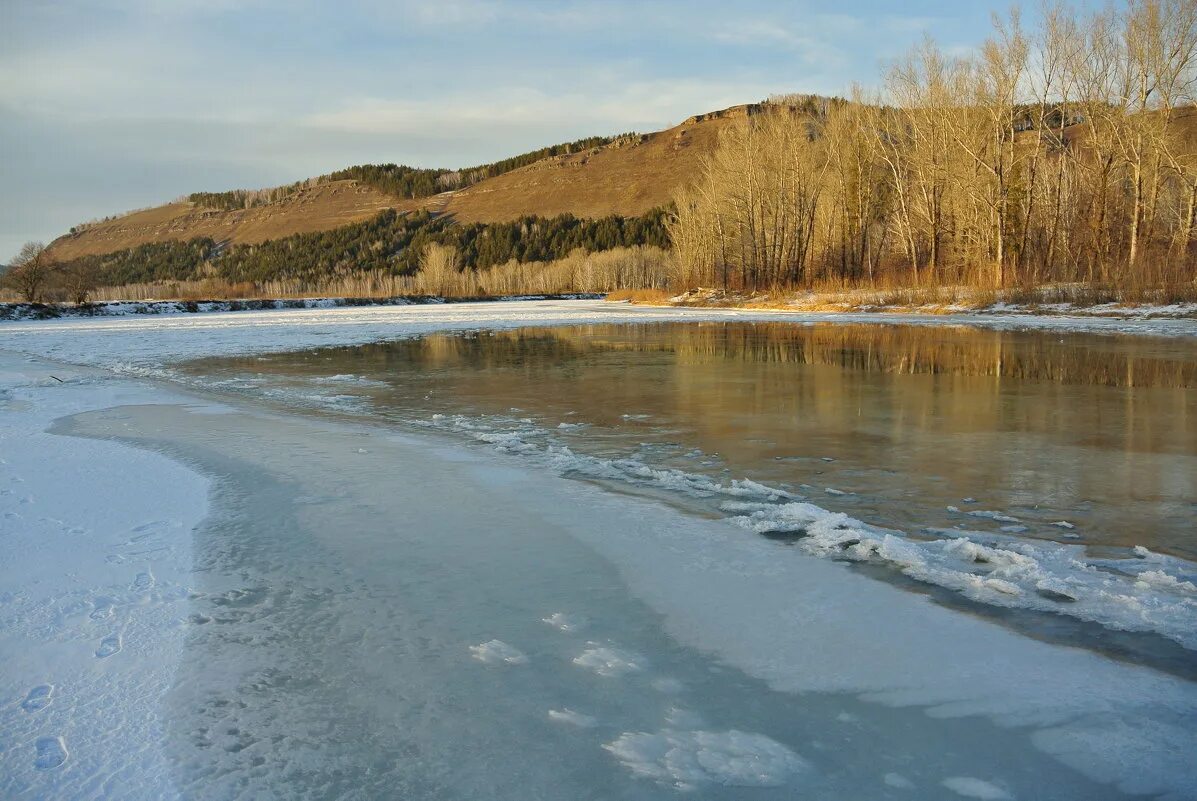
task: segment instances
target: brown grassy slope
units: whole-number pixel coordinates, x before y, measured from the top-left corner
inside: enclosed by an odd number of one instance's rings
[[[198,206],[189,202],[179,202],[131,213],[106,221],[86,226],[80,231],[60,237],[51,244],[53,256],[64,261],[86,255],[111,252],[147,243],[209,237],[219,242],[256,243],[293,234],[324,230],[368,219],[386,208],[411,208],[415,205],[349,181],[337,181],[303,189],[279,202],[244,210],[224,211]]]
[[[387,207],[405,210],[424,207],[434,212],[446,211],[462,222],[496,222],[527,215],[552,216],[563,213],[592,218],[613,214],[637,215],[669,202],[674,189],[698,175],[700,157],[714,151],[719,131],[748,111],[743,106],[691,118],[671,129],[566,156],[548,158],[518,170],[486,180],[459,192],[413,201],[393,197],[348,180],[308,187],[281,201],[247,210],[221,211],[181,202],[126,214],[54,240],[51,254],[63,260],[129,248],[145,243],[206,237],[236,243],[255,243],[296,233],[324,230],[365,220]]]
[[[461,222],[499,222],[526,215],[554,216],[565,212],[590,219],[615,214],[634,217],[669,202],[675,189],[698,175],[701,157],[714,152],[719,134],[733,120],[746,114],[748,107],[743,106],[692,118],[673,128],[570,155],[549,158],[485,181],[453,194],[445,210]]]

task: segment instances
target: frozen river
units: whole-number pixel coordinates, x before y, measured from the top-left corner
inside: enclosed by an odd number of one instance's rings
[[[284,312],[189,336],[170,321],[30,326],[0,345],[38,356],[0,359],[7,419],[0,645],[12,658],[0,670],[0,786],[6,797],[363,798],[1191,798],[1196,791],[1197,689],[1194,684],[1194,339],[996,330],[636,319],[603,320],[601,306],[526,304],[451,321],[466,333],[436,334],[446,321],[405,318],[403,309],[327,316],[287,341]]]

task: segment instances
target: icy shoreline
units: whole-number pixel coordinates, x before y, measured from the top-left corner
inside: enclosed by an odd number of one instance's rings
[[[1197,319],[1151,319],[1145,320],[1013,315],[930,315],[870,313],[803,313],[726,309],[655,308],[595,301],[515,301],[500,303],[468,303],[440,305],[280,310],[190,315],[134,315],[122,317],[0,322],[0,347],[58,361],[144,375],[171,375],[170,364],[200,357],[262,354],[328,346],[365,344],[439,332],[598,323],[632,323],[741,321],[801,324],[852,324],[940,326],[969,326],[1000,330],[1033,330],[1169,337],[1197,338]]]
[[[175,797],[170,765],[162,747],[166,725],[160,710],[182,652],[192,566],[191,531],[207,513],[208,480],[170,458],[118,444],[58,435],[54,423],[81,412],[123,404],[181,402],[164,390],[92,371],[50,364],[0,351],[0,590],[0,794],[7,798],[79,798],[113,796],[150,799]]]

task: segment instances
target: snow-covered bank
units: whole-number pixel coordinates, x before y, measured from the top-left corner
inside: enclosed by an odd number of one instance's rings
[[[0,795],[7,799],[170,798],[174,795],[168,762],[161,748],[165,725],[160,712],[183,645],[191,561],[191,530],[206,513],[208,481],[178,463],[156,454],[112,443],[59,436],[46,431],[56,419],[95,408],[173,400],[163,391],[94,371],[54,366],[0,351]]]

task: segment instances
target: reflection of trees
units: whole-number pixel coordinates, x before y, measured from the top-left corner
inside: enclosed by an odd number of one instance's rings
[[[602,353],[653,352],[675,356],[677,365],[733,363],[770,363],[829,366],[855,371],[894,374],[984,376],[1069,384],[1120,387],[1197,387],[1197,359],[1177,356],[1173,345],[1150,339],[1130,338],[1069,337],[1063,340],[1052,334],[985,330],[965,327],[767,323],[600,325],[520,329],[511,331],[432,335],[395,342],[336,348],[274,357],[266,363],[250,358],[215,361],[223,366],[241,370],[319,375],[332,371],[373,375],[417,369],[469,368],[482,371],[498,368],[540,369]]]
[[[1072,338],[1063,341],[1049,335],[952,327],[850,325],[834,324],[799,326],[787,323],[762,323],[701,326],[681,325],[669,333],[670,347],[682,361],[693,364],[731,360],[834,366],[858,371],[907,374],[990,376],[1071,384],[1088,384],[1121,387],[1197,387],[1197,360],[1159,356],[1159,341],[1134,339],[1080,342]],[[661,339],[661,330],[648,330],[642,336],[655,341]]]

